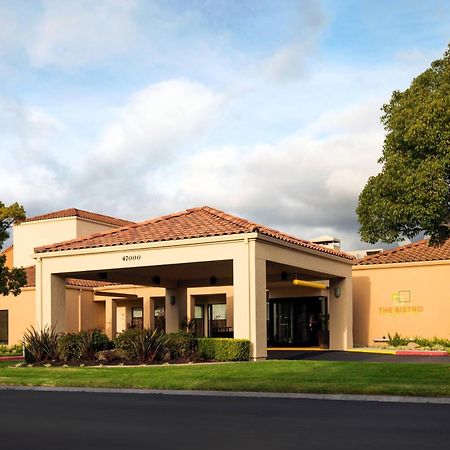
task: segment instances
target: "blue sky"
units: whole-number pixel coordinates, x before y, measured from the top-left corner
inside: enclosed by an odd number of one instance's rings
[[[341,238],[346,249],[366,246],[359,241],[354,210],[358,196],[368,177],[380,170],[376,162],[382,151],[383,130],[379,122],[380,108],[395,89],[403,89],[435,59],[441,56],[450,40],[450,3],[446,1],[312,1],[248,1],[52,0],[0,0],[0,199],[5,203],[20,201],[31,215],[68,207],[78,207],[137,220],[204,204],[223,209],[306,238],[328,233]]]

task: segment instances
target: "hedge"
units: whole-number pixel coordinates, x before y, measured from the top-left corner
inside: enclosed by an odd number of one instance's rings
[[[250,344],[249,340],[242,339],[222,338],[198,338],[198,351],[200,358],[208,360],[223,361],[247,361],[249,358],[249,354]]]

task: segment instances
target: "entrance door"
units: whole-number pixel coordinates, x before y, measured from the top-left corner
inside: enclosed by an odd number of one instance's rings
[[[313,346],[318,345],[318,339],[317,334],[319,327],[319,316],[326,304],[326,297],[309,297],[307,298],[270,299],[268,303],[268,345],[273,346]]]

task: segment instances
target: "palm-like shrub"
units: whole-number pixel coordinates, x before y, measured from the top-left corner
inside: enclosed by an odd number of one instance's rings
[[[51,361],[58,358],[57,340],[58,336],[54,329],[47,326],[39,331],[32,327],[25,332],[22,343],[25,347],[27,360],[29,362],[40,362]]]
[[[164,334],[157,330],[143,329],[143,330],[135,329],[131,330],[127,330],[117,337],[115,341],[116,348],[124,349],[130,359],[136,359],[141,363],[147,363],[152,362],[160,358],[162,351],[167,340]]]
[[[157,330],[148,330],[140,330],[140,331],[132,342],[135,354],[140,363],[145,363],[152,362],[158,359],[160,355],[166,341],[166,336]]]

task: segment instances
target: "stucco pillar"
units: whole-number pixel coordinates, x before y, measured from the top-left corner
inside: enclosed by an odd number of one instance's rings
[[[187,292],[186,305],[187,303],[187,309],[186,314],[187,312],[187,320],[190,321],[194,319],[195,317],[195,296],[189,293],[189,289]]]
[[[180,318],[180,302],[178,289],[167,288],[165,298],[165,323],[166,333],[175,332],[179,330]]]
[[[330,349],[335,350],[346,350],[353,347],[353,327],[352,304],[352,278],[348,277],[342,279],[330,280],[329,299],[329,312],[330,318],[329,322],[330,338]]]
[[[111,339],[115,339],[117,332],[117,305],[116,300],[108,298],[105,302],[105,334]]]
[[[39,331],[47,326],[53,329],[58,333],[65,331],[66,322],[65,318],[66,312],[66,289],[65,278],[46,271],[39,260],[36,272],[36,326]]]
[[[233,328],[234,317],[233,316],[233,294],[227,291],[226,296],[226,308],[227,322],[227,326]]]
[[[155,303],[153,298],[149,297],[144,297],[143,300],[143,325],[145,329],[154,329],[154,305]]]
[[[177,291],[177,298],[179,313],[179,329],[181,329],[181,324],[185,322],[188,318],[188,297],[187,288],[178,288]],[[185,326],[183,326],[183,329],[185,329]]]
[[[250,339],[250,355],[251,359],[265,359],[267,356],[267,335],[266,312],[266,260],[257,256],[257,244],[255,240],[250,240],[243,244],[243,252],[233,260],[233,284],[234,290],[233,297],[233,320],[234,338]]]

